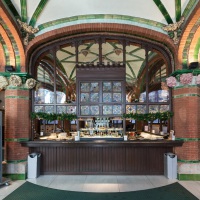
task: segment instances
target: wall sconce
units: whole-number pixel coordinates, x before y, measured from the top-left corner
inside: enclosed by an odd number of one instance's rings
[[[189,69],[195,69],[199,67],[199,63],[197,62],[191,62],[189,65]]]
[[[5,68],[5,72],[14,72],[15,71],[14,67],[10,65],[6,65]]]

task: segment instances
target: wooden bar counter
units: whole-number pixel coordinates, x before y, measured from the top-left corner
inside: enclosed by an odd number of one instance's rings
[[[182,146],[183,142],[179,141],[164,140],[148,141],[150,140],[136,141],[127,140],[129,141],[108,141],[104,140],[82,141],[73,141],[75,140],[67,141],[30,141],[21,143],[22,146],[29,147],[30,153],[34,152],[41,153],[41,174],[49,175],[64,174],[92,174],[101,175],[105,174],[134,175],[164,175],[164,153],[174,152],[174,147]]]

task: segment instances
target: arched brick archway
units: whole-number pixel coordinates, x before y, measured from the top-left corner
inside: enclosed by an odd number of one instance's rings
[[[182,69],[182,67],[187,68],[188,64],[189,64],[191,55],[194,51],[194,50],[196,43],[197,36],[199,36],[199,28],[200,24],[199,20],[200,10],[200,2],[199,2],[196,7],[196,8],[191,15],[190,18],[185,26],[186,28],[183,32],[180,42],[178,50],[178,60],[180,64],[181,65],[177,68],[180,69]]]
[[[8,51],[9,55],[9,59],[7,60],[10,62],[5,64],[9,64],[15,66],[15,60],[16,62],[15,55],[12,45],[12,44],[6,32],[2,26],[0,26],[0,30],[2,38],[3,39]],[[4,54],[1,56],[4,57],[5,57]],[[3,53],[5,52],[1,52]]]
[[[197,44],[200,37],[200,26],[197,31],[195,33],[193,38],[191,42],[190,48],[188,52],[188,63],[194,62],[199,60],[194,60],[194,55],[195,51],[194,50]]]
[[[6,65],[6,60],[3,46],[0,42],[0,56],[1,54],[0,59],[0,71],[3,71],[4,69],[5,63]]]
[[[28,66],[28,63],[32,54],[40,50],[46,46],[46,45],[50,45],[56,41],[62,40],[62,38],[73,38],[73,37],[81,34],[82,35],[104,33],[109,35],[110,34],[117,34],[119,35],[132,37],[136,38],[141,39],[147,42],[155,42],[155,44],[162,45],[166,47],[170,53],[172,53],[174,57],[174,63],[175,67],[177,65],[177,61],[176,56],[177,48],[173,43],[173,41],[168,37],[170,36],[155,31],[144,28],[131,25],[122,24],[106,23],[93,23],[89,24],[84,24],[76,25],[65,27],[51,31],[45,33],[34,38],[29,44],[26,50],[27,61],[26,66]]]
[[[1,4],[0,11],[1,15],[0,13],[1,24],[3,24],[4,25],[0,27],[1,29],[2,37],[6,42],[6,44],[8,48],[11,62],[9,63],[11,64],[17,67],[18,67],[18,71],[24,72],[25,66],[25,56],[24,49],[17,26],[16,26],[14,21],[10,18],[8,13],[6,13],[6,9],[3,9],[3,4]]]

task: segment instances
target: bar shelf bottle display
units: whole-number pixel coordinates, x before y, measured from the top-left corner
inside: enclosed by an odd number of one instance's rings
[[[112,118],[106,117],[95,117],[97,118],[93,118],[87,119],[89,118],[83,119],[82,118],[79,122],[80,126],[80,138],[83,139],[123,139],[123,120],[117,120]]]

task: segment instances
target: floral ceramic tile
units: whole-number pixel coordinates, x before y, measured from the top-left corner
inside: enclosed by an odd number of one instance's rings
[[[121,82],[113,82],[113,92],[121,92],[122,91],[122,87]]]
[[[164,112],[169,111],[169,105],[160,105],[160,112]]]
[[[103,92],[111,92],[112,90],[112,86],[111,82],[103,82]]]
[[[104,105],[103,108],[103,115],[107,115],[112,114],[112,106],[110,105]]]
[[[91,115],[99,115],[99,106],[90,106],[90,111]]]
[[[35,112],[44,112],[44,106],[35,106],[34,108]]]
[[[89,100],[89,93],[81,93],[81,102],[89,102],[90,98]]]
[[[127,114],[132,113],[136,113],[136,105],[127,105],[126,108],[126,112]]]
[[[54,113],[54,106],[45,106],[45,112],[48,113]]]
[[[94,82],[92,83],[91,83],[90,87],[90,91],[93,92],[98,92],[99,90],[99,83],[98,82]]]
[[[81,83],[81,92],[89,92],[90,90],[90,83]]]
[[[117,114],[122,114],[122,106],[120,105],[114,105],[113,108],[113,114],[119,115]]]
[[[97,93],[91,93],[90,100],[92,102],[99,102],[99,94]]]
[[[157,105],[150,105],[149,108],[149,113],[154,113],[159,112],[159,106]]]
[[[57,106],[57,113],[66,113],[66,106]]]
[[[88,106],[81,106],[81,115],[89,115],[90,113],[90,107]]]
[[[111,93],[103,93],[103,102],[112,102],[112,98]]]
[[[121,97],[121,93],[113,93],[113,102],[121,102],[122,101]]]
[[[76,114],[76,106],[67,106],[67,113],[74,114]]]
[[[142,114],[146,113],[146,105],[137,105],[137,112],[138,114]]]

